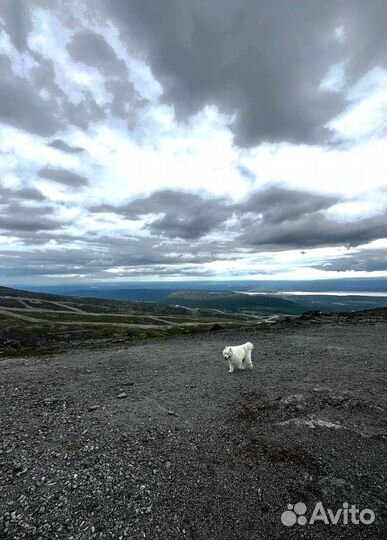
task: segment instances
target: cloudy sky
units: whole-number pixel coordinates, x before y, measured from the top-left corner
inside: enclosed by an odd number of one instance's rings
[[[4,283],[60,283],[125,280],[186,279],[363,277],[385,275],[387,246],[386,116],[387,112],[387,77],[385,40],[386,0],[90,0],[0,0],[0,281]]]

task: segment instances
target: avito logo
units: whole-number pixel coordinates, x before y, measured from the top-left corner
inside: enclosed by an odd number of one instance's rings
[[[288,504],[287,510],[282,513],[281,518],[283,525],[289,527],[297,524],[303,526],[308,524],[312,525],[317,522],[321,522],[325,524],[334,525],[339,523],[344,525],[351,524],[359,524],[368,525],[373,523],[375,519],[375,514],[372,510],[367,508],[361,510],[355,505],[344,502],[341,508],[334,510],[330,508],[325,509],[322,502],[317,502],[309,519],[306,515],[307,511],[306,503],[301,502],[294,504]]]

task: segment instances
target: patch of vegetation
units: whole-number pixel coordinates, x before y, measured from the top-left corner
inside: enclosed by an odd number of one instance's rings
[[[115,344],[132,344],[136,342],[149,339],[209,332],[214,328],[214,323],[206,320],[202,322],[200,318],[185,326],[180,323],[162,324],[154,325],[152,319],[140,318],[131,319],[133,326],[115,326],[110,323],[112,318],[101,316],[104,321],[109,321],[104,324],[92,324],[102,321],[99,317],[84,318],[81,314],[61,314],[58,320],[55,313],[35,313],[36,322],[29,321],[2,314],[0,316],[0,356],[16,357],[54,354],[76,348],[95,348],[110,347]],[[238,327],[240,323],[227,321],[222,326],[226,328]],[[44,323],[39,322],[40,317],[48,315]],[[144,328],[141,324],[151,324],[151,328]],[[86,321],[87,325],[78,324]],[[129,319],[123,318],[125,322]]]
[[[187,315],[187,310],[183,307],[178,307],[171,305],[164,305],[157,302],[151,301],[117,300],[89,297],[63,296],[54,294],[42,293],[38,293],[15,289],[4,287],[0,287],[0,306],[4,305],[3,302],[13,298],[17,301],[17,299],[27,299],[27,303],[34,302],[35,307],[39,307],[38,302],[47,301],[52,307],[52,302],[59,302],[65,306],[74,307],[84,311],[112,313],[120,313],[129,314],[133,313],[159,315],[165,314],[176,315]],[[12,304],[12,307],[20,307],[20,303],[16,304]]]

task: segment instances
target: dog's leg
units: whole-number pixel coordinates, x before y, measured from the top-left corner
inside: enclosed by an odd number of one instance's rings
[[[249,353],[245,361],[246,362],[246,366],[250,369],[253,369],[253,364],[251,358],[251,353]]]
[[[232,373],[233,373],[234,369],[234,367],[232,363],[230,361],[229,364],[229,371],[227,372]]]

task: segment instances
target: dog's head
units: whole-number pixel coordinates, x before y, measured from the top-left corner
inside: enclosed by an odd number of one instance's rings
[[[225,360],[229,360],[229,359],[232,355],[232,351],[230,346],[226,346],[223,351],[223,356]]]

